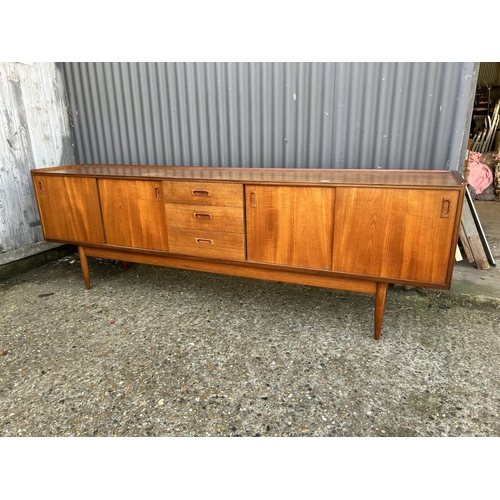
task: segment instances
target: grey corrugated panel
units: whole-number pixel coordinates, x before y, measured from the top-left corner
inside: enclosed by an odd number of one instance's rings
[[[477,63],[333,63],[205,62],[172,63],[64,63],[66,79],[75,121],[75,138],[80,162],[251,167],[442,169],[459,167],[469,126],[467,120],[477,77]]]

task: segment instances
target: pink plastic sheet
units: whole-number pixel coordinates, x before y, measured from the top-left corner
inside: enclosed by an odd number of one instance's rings
[[[470,152],[468,163],[469,167],[468,184],[474,187],[476,194],[480,194],[489,186],[493,183],[493,172],[489,167],[481,162],[481,153],[475,152]]]

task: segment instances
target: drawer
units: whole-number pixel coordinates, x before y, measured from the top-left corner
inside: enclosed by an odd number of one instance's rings
[[[164,200],[168,203],[181,203],[243,207],[243,184],[187,181],[163,181]]]
[[[169,240],[169,252],[173,253],[180,254],[211,258],[231,260],[245,260],[245,235],[238,233],[231,233],[211,231],[204,231],[192,229],[184,229],[172,227],[168,230]]]
[[[197,229],[215,231],[220,231],[234,233],[244,233],[244,218],[243,207],[208,206],[168,203],[166,203],[165,207],[168,226],[190,229]]]

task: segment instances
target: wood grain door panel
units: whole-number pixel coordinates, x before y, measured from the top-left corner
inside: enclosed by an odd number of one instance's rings
[[[99,179],[98,183],[106,241],[107,244],[138,248],[168,251],[168,245],[164,203],[162,191],[162,182],[134,180]]]
[[[104,240],[103,224],[102,224],[96,179],[58,176],[41,176],[33,175],[33,180],[45,239],[69,242],[103,244]]]
[[[444,284],[447,280],[455,221],[458,208],[459,192],[448,190],[369,188],[347,188],[337,188],[334,230],[333,271],[370,276],[378,276],[391,279]]]
[[[334,188],[282,186],[246,185],[246,197],[247,259],[251,261],[318,269],[331,269],[334,198]]]

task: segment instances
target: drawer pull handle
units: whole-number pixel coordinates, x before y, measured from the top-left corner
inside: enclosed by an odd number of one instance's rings
[[[255,208],[256,206],[256,195],[255,191],[251,191],[250,194],[250,207]]]
[[[192,190],[192,195],[195,196],[203,196],[205,197],[210,196],[210,191],[206,190]]]
[[[196,243],[200,244],[209,245],[213,245],[214,243],[212,239],[200,238],[196,238]]]
[[[451,199],[449,198],[443,198],[442,202],[441,213],[441,218],[448,218],[450,213]]]
[[[213,218],[212,214],[202,213],[194,213],[194,217],[197,219],[206,220],[213,219]]]
[[[155,198],[158,203],[160,200],[160,194],[159,187],[155,186],[154,190],[155,192]]]
[[[43,188],[42,181],[38,181],[39,192],[42,194],[44,193]]]

